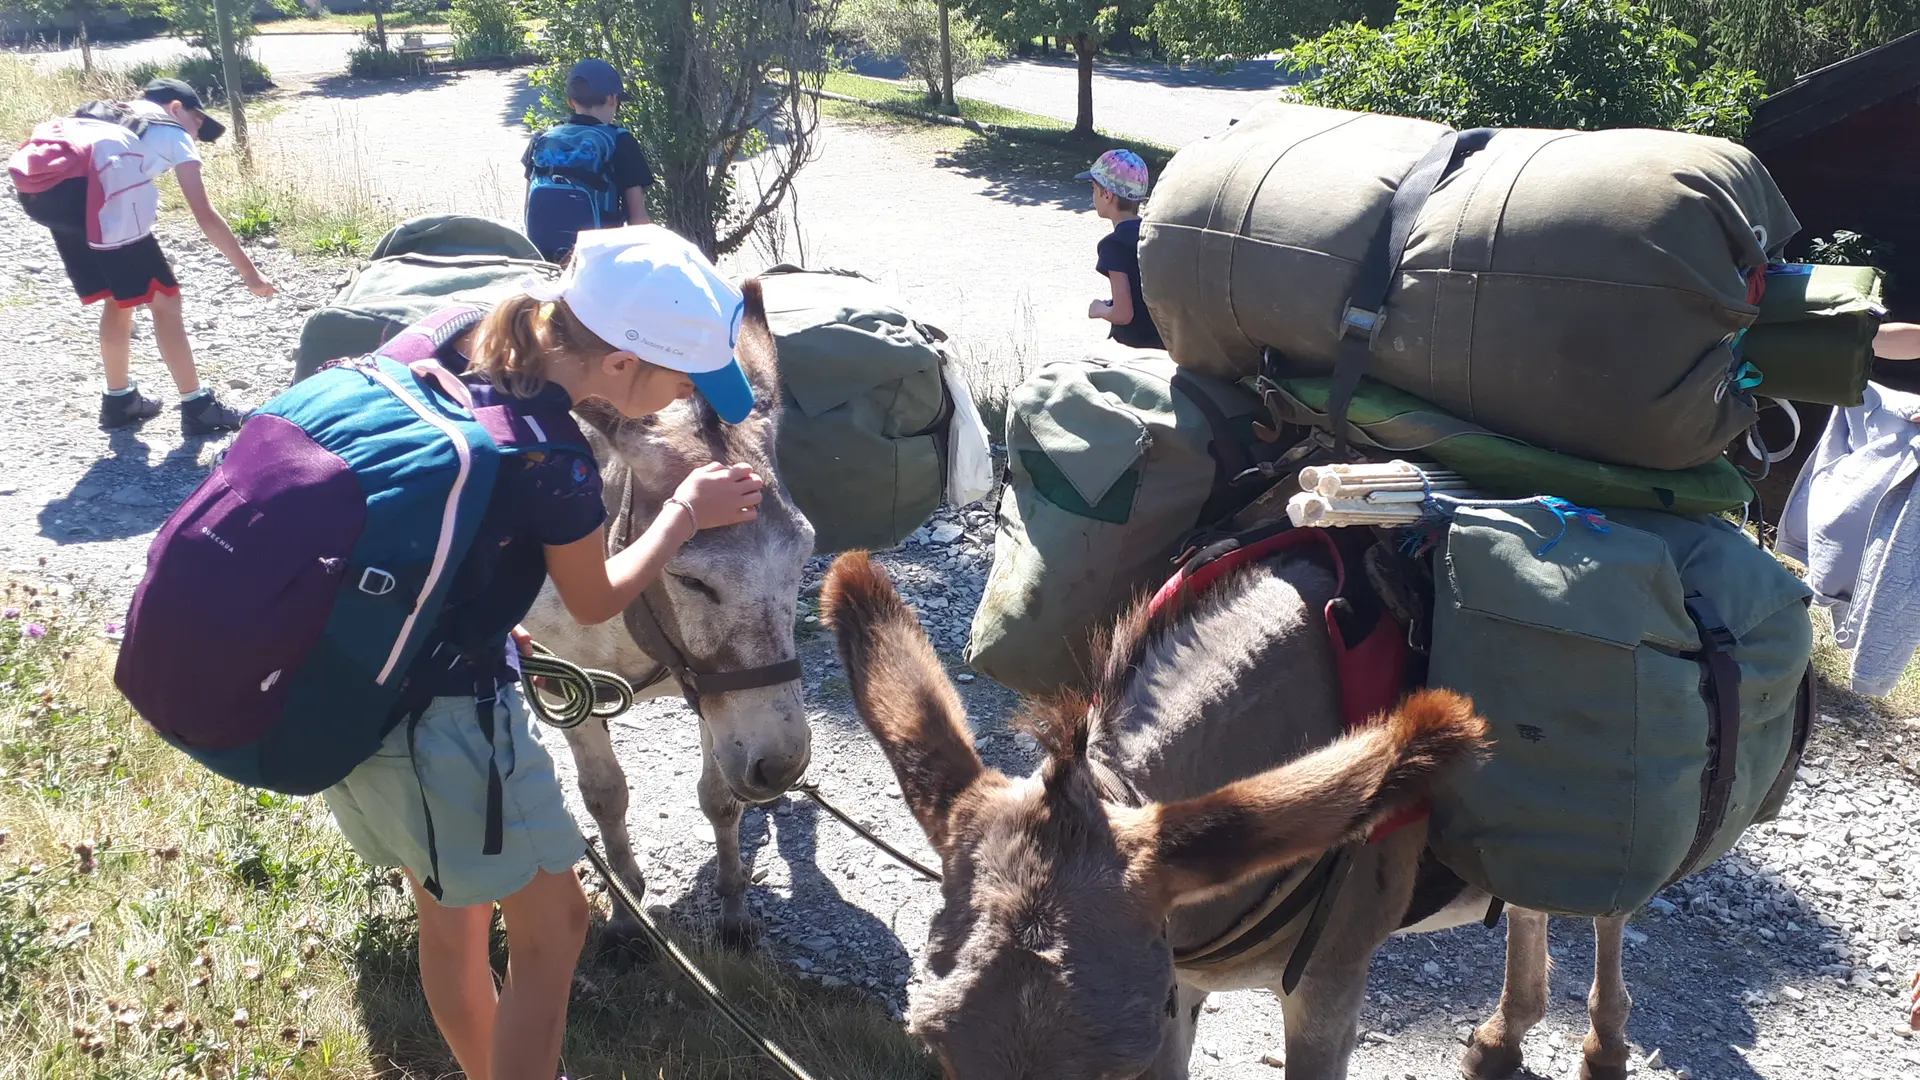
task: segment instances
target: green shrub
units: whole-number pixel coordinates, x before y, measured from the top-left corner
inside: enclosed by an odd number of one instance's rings
[[[316,238],[312,245],[314,252],[321,255],[358,256],[366,245],[366,238],[356,223],[348,222]]]
[[[136,87],[143,86],[154,78],[161,77],[180,79],[207,95],[210,100],[223,100],[225,96],[224,68],[218,56],[191,54],[182,59],[162,61],[142,61],[125,68],[124,77]],[[256,94],[275,86],[269,70],[255,58],[242,54],[239,58],[243,93]]]
[[[450,22],[455,59],[468,60],[505,58],[523,55],[528,51],[526,33],[513,0],[453,0]]]
[[[1403,0],[1396,20],[1378,30],[1358,23],[1338,27],[1289,51],[1293,70],[1320,72],[1292,92],[1297,99],[1315,105],[1418,117],[1465,128],[1481,126],[1567,128],[1658,127],[1738,138],[1744,130],[1762,87],[1752,72],[1719,66],[1701,68],[1694,39],[1640,0]]]

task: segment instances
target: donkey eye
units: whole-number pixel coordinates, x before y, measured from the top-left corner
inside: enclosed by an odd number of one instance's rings
[[[706,599],[715,603],[719,603],[719,596],[717,591],[699,578],[689,575],[677,573],[673,573],[669,575],[687,588],[701,595]]]

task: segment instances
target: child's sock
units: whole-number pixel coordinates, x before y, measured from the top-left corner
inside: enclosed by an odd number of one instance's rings
[[[200,400],[211,395],[212,391],[208,388],[203,386],[199,389],[191,393],[181,395],[180,403],[184,405]]]
[[[109,389],[105,391],[105,396],[110,397],[122,397],[134,393],[136,388],[135,384],[130,381],[126,387],[117,390],[113,389]]]

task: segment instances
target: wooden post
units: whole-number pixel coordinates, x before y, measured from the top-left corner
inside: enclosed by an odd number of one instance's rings
[[[240,150],[243,169],[251,172],[252,164],[250,142],[242,100],[242,73],[234,39],[232,5],[247,0],[213,0],[216,12],[216,20],[223,74],[235,141]]]
[[[950,35],[950,7],[949,0],[940,0],[939,6],[941,50],[942,54],[942,108],[949,114],[958,114],[954,90],[953,60]]]

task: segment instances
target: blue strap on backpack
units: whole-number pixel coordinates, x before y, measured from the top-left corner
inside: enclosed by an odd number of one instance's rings
[[[561,123],[536,136],[530,156],[531,171],[526,202],[526,233],[547,259],[557,261],[570,251],[580,230],[623,225],[622,195],[613,176],[612,168],[618,137],[626,131],[614,125]]]
[[[133,707],[162,737],[215,772],[245,785],[307,795],[337,783],[379,748],[399,707],[408,670],[437,621],[456,571],[474,540],[505,457],[549,448],[591,453],[574,419],[564,411],[527,412],[505,406],[466,408],[408,368],[481,318],[479,309],[453,307],[413,325],[370,356],[328,367],[287,390],[249,417],[219,466],[168,519],[148,551],[148,569],[133,599],[114,679]]]

